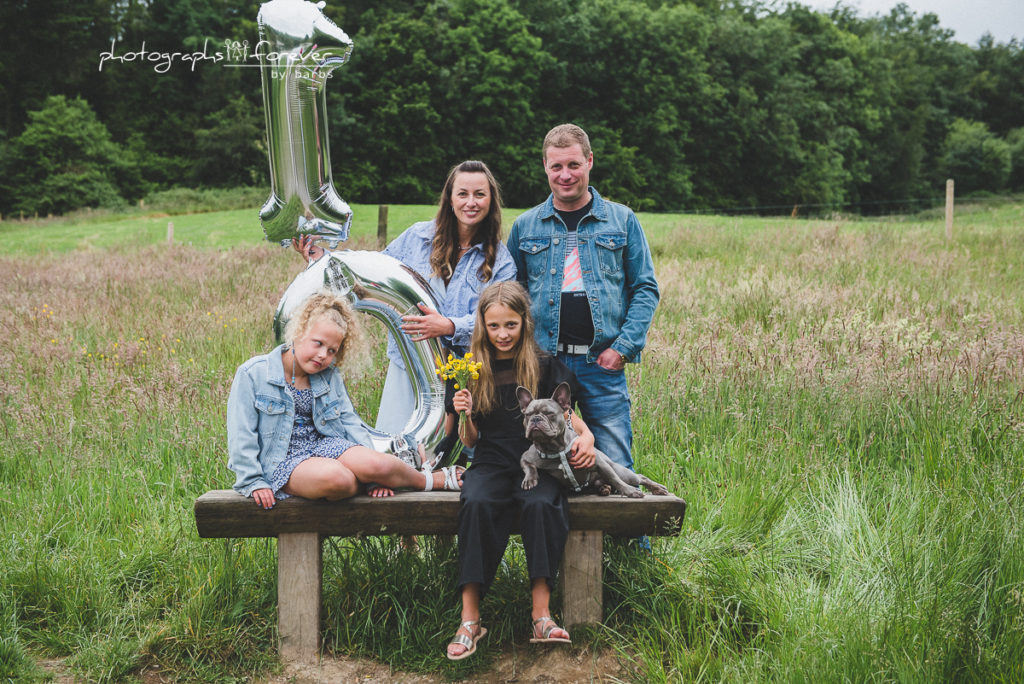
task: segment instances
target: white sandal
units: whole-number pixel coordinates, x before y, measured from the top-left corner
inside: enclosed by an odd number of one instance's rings
[[[449,660],[460,660],[466,658],[475,653],[479,640],[483,638],[487,633],[486,628],[479,627],[477,634],[473,637],[457,633],[448,646],[455,645],[460,645],[466,648],[464,652],[457,655],[453,655],[446,650],[446,655]],[[460,628],[464,628],[472,634],[472,626],[479,626],[480,621],[478,620],[465,621],[461,623]]]
[[[440,471],[444,476],[444,482],[442,488],[445,491],[458,491],[462,488],[459,484],[459,476],[465,472],[465,468],[461,466],[453,466],[443,467]],[[424,471],[425,479],[425,486],[423,491],[428,492],[433,490],[433,471],[428,471]]]

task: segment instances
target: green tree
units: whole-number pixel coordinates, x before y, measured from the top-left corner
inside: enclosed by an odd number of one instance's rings
[[[112,206],[124,203],[124,188],[140,188],[137,169],[128,161],[122,148],[111,141],[109,133],[85,101],[79,98],[69,99],[59,95],[47,98],[42,108],[28,114],[29,123],[21,134],[8,145],[2,164],[4,188],[8,203],[7,210],[31,213],[61,213],[85,206]]]
[[[1007,185],[1010,190],[1017,191],[1024,190],[1024,127],[1012,129],[1006,136],[1006,141],[1010,149],[1011,155],[1011,170]]]
[[[265,127],[261,110],[255,110],[243,96],[239,95],[223,108],[207,117],[208,127],[195,131],[195,149],[197,157],[192,168],[192,177],[199,185],[219,187],[250,185],[267,181],[267,168]]]
[[[580,0],[556,14],[535,10],[543,19],[533,28],[556,62],[556,67],[545,72],[541,81],[537,123],[524,143],[533,145],[538,158],[541,138],[551,125],[570,121],[581,125],[591,136],[595,153],[594,184],[605,195],[639,209],[692,207],[695,166],[689,157],[691,146],[701,144],[693,130],[707,117],[718,94],[708,74],[706,54],[711,25],[705,14],[690,4],[660,4],[655,8],[644,2],[611,0]],[[538,170],[534,187],[544,188]]]
[[[359,19],[362,29],[354,36],[355,48],[351,62],[335,71],[327,87],[331,127],[331,152],[335,182],[345,199],[360,201],[434,202],[449,166],[467,158],[480,158],[491,165],[503,186],[507,203],[529,202],[527,188],[535,187],[539,172],[538,154],[531,147],[540,75],[553,64],[537,37],[530,35],[528,21],[507,0],[459,0],[430,2],[419,13],[407,14],[369,8]]]
[[[941,160],[941,169],[946,176],[955,180],[958,190],[963,193],[982,191],[996,192],[1004,189],[1009,178],[1012,166],[1011,145],[994,135],[985,123],[957,119],[953,123],[945,140]]]

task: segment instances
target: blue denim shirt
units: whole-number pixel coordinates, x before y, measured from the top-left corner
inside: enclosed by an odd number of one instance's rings
[[[272,488],[269,481],[275,469],[286,456],[291,437],[295,413],[294,401],[286,385],[282,360],[283,344],[267,354],[250,359],[238,368],[229,395],[227,410],[228,466],[237,476],[233,489],[248,497],[255,489]],[[325,436],[343,437],[365,446],[371,446],[371,436],[354,410],[339,371],[331,367],[309,377],[313,395],[313,419],[316,429]]]
[[[481,290],[489,283],[516,279],[516,272],[512,257],[507,247],[499,242],[490,282],[482,280],[478,271],[486,258],[480,245],[473,245],[458,262],[453,275],[446,289],[442,280],[433,276],[430,261],[433,239],[436,231],[435,224],[432,220],[415,223],[388,245],[384,252],[410,267],[430,283],[439,299],[440,313],[452,320],[455,326],[455,334],[441,338],[445,345],[468,348],[470,344],[476,306]],[[388,355],[390,361],[404,369],[404,364],[395,344],[389,340]]]
[[[593,200],[591,211],[578,224],[578,245],[583,281],[590,305],[595,333],[587,358],[590,363],[606,348],[611,347],[629,361],[639,361],[660,295],[655,276],[652,256],[641,226],[633,211],[623,205],[603,199],[594,188],[589,187]],[[546,202],[520,215],[513,224],[508,243],[520,279],[531,295],[537,342],[544,351],[555,355],[558,341],[562,284],[566,249],[567,229],[549,196]]]

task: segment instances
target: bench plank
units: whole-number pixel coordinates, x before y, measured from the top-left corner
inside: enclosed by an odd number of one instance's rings
[[[306,500],[295,497],[278,502],[271,511],[260,509],[251,499],[231,490],[213,490],[202,495],[195,502],[194,510],[199,537],[206,538],[245,537],[271,537],[286,533],[313,532],[327,536],[369,536],[399,534],[455,534],[459,500],[459,492],[401,492],[392,497],[378,499],[360,495],[336,502]],[[686,507],[684,500],[671,495],[657,496],[648,494],[642,500],[615,496],[582,495],[569,497],[570,529],[601,530],[608,534],[628,536],[649,535],[675,536],[679,534]]]

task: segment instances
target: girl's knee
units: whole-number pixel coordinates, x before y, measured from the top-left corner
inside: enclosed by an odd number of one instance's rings
[[[333,468],[325,478],[323,483],[326,491],[325,498],[332,500],[347,498],[353,496],[358,492],[358,481],[354,474],[348,469],[339,464],[339,468]]]

